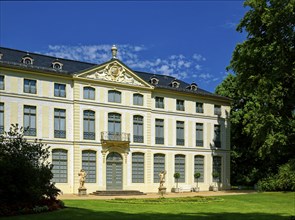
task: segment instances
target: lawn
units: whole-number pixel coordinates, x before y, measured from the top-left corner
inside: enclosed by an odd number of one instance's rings
[[[168,220],[207,220],[211,219],[226,220],[286,220],[290,220],[295,214],[295,193],[258,193],[243,195],[219,196],[209,200],[201,198],[188,198],[160,199],[146,200],[142,199],[136,200],[116,200],[112,201],[106,200],[68,200],[64,201],[67,208],[55,212],[11,217],[7,218],[13,220],[19,219],[42,220],[52,219],[55,220],[61,219],[66,220],[87,220],[96,219],[103,220],[107,219],[126,220],[158,220],[163,219]]]

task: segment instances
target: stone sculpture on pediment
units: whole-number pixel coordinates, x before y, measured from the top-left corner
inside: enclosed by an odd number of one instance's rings
[[[116,82],[140,86],[144,85],[142,83],[135,79],[129,74],[128,74],[126,70],[123,66],[119,65],[116,63],[110,63],[112,64],[108,64],[104,69],[96,71],[95,73],[88,74],[86,78],[97,79],[108,81]]]

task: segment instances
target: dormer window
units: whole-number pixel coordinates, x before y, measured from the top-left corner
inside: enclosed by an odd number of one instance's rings
[[[159,79],[154,76],[153,77],[152,76],[150,80],[151,84],[156,85],[158,84],[159,80]]]
[[[0,61],[2,59],[3,55],[0,51]]]
[[[179,88],[180,83],[175,79],[171,82],[171,86],[174,88]]]
[[[196,83],[192,83],[191,85],[187,87],[189,89],[193,91],[195,91],[199,88],[198,87]]]
[[[22,59],[22,63],[26,64],[27,65],[32,65],[34,60],[33,59],[31,56],[30,57],[28,53],[27,55],[25,55]]]
[[[55,69],[61,70],[63,65],[63,64],[57,61],[56,61],[52,63],[52,67]]]

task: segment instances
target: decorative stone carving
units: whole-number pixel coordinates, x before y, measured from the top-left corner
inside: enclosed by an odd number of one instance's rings
[[[107,81],[118,82],[122,83],[135,85],[139,86],[143,86],[143,84],[137,80],[133,78],[130,74],[127,73],[126,68],[125,68],[116,62],[109,64],[102,70],[97,71],[94,73],[89,74],[88,73],[87,78],[104,80]]]
[[[164,170],[165,171],[161,171],[159,174],[160,181],[160,185],[158,189],[159,195],[160,193],[163,197],[163,193],[164,195],[166,192],[166,187],[164,186],[165,180],[165,176],[167,172]]]
[[[87,174],[82,168],[81,170],[78,174],[78,175],[80,178],[79,177],[79,182],[80,184],[79,189],[85,189],[85,188],[84,184],[86,179]]]

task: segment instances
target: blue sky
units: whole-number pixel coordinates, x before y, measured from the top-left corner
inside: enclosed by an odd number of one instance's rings
[[[247,9],[243,7],[243,1],[212,1],[205,1],[80,1],[49,2],[19,1],[0,1],[0,45],[6,47],[95,63],[103,63],[111,58],[110,48],[112,44],[117,44],[119,59],[132,69],[154,73],[172,75],[189,83],[194,82],[200,87],[209,91],[213,92],[216,86],[222,82],[226,74],[225,68],[229,63],[236,44],[245,41],[246,33],[239,33],[234,29],[244,15]]]

